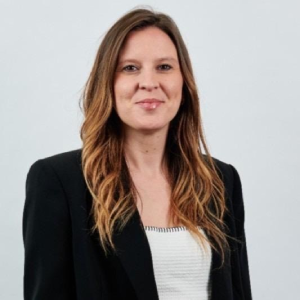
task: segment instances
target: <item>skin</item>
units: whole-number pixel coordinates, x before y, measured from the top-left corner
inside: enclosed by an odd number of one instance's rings
[[[177,51],[172,41],[167,34],[155,27],[149,27],[141,31],[137,31],[130,33],[120,54],[115,79],[114,88],[117,112],[125,126],[126,130],[139,131],[145,134],[152,134],[156,131],[167,131],[170,122],[175,116],[181,104],[183,80],[178,60]],[[135,103],[146,98],[154,98],[165,101],[161,106],[151,110],[146,110]]]
[[[170,226],[169,219],[170,188],[167,178],[167,173],[164,163],[164,153],[167,135],[170,122],[178,112],[182,97],[183,78],[181,72],[176,48],[167,34],[155,27],[149,27],[139,31],[130,32],[119,56],[118,64],[115,76],[114,87],[116,111],[122,121],[125,131],[125,158],[133,180],[141,196],[136,203],[144,224],[161,227]],[[164,101],[161,105],[152,109],[146,109],[136,103],[136,102],[148,98],[154,98]]]

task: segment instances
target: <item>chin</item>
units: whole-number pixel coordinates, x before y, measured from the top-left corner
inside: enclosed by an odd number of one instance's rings
[[[169,123],[162,123],[164,124],[158,123],[154,123],[156,124],[151,123],[145,124],[147,123],[141,124],[126,124],[125,122],[125,128],[130,131],[137,131],[146,134],[152,134],[156,132],[163,131],[169,128]]]
[[[142,132],[146,134],[150,134],[161,131],[164,131],[168,129],[168,125],[163,125],[165,126],[145,126],[135,129],[138,131]]]

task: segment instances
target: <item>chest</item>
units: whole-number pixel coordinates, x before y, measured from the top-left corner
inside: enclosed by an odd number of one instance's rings
[[[205,248],[195,240],[185,227],[163,228],[149,227],[145,227],[146,232],[151,251],[155,277],[159,295],[159,299],[209,299],[210,289],[209,279],[211,263],[211,250],[209,244],[205,243]],[[202,234],[205,235],[204,231],[199,228]]]
[[[169,184],[165,178],[161,176],[154,178],[149,178],[141,176],[133,176],[133,180],[138,193],[137,198],[137,207],[143,223],[146,226],[168,227],[171,226],[170,219],[170,204],[171,190]]]

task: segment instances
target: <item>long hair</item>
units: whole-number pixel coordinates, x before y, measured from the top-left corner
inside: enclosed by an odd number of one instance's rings
[[[136,203],[137,192],[125,161],[124,150],[124,136],[122,132],[122,125],[114,107],[114,78],[120,52],[130,32],[152,26],[157,27],[168,35],[176,47],[183,79],[182,103],[177,114],[171,122],[169,127],[165,152],[165,159],[167,164],[169,183],[171,187],[171,217],[174,224],[181,224],[187,227],[190,233],[204,245],[206,240],[222,257],[222,262],[228,245],[224,215],[226,211],[224,183],[219,176],[216,167],[207,147],[204,136],[197,89],[188,52],[178,28],[173,20],[165,14],[146,9],[136,9],[122,16],[109,30],[104,37],[98,50],[94,64],[82,95],[84,115],[85,118],[80,132],[83,143],[82,152],[82,164],[84,176],[88,188],[93,198],[92,213],[94,220],[93,230],[98,232],[102,246],[106,254],[111,250],[116,250],[113,240],[114,232],[122,229],[137,210]],[[202,235],[197,226],[201,226],[207,235]]]

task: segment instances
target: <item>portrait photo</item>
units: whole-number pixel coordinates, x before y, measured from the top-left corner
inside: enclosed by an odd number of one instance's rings
[[[300,199],[298,174],[300,167],[300,106],[299,101],[300,35],[299,3],[295,1],[159,1],[155,0],[95,1],[22,1],[0,3],[1,53],[0,59],[1,131],[1,197],[0,298],[8,300],[222,300],[298,300],[300,242],[298,238]]]

